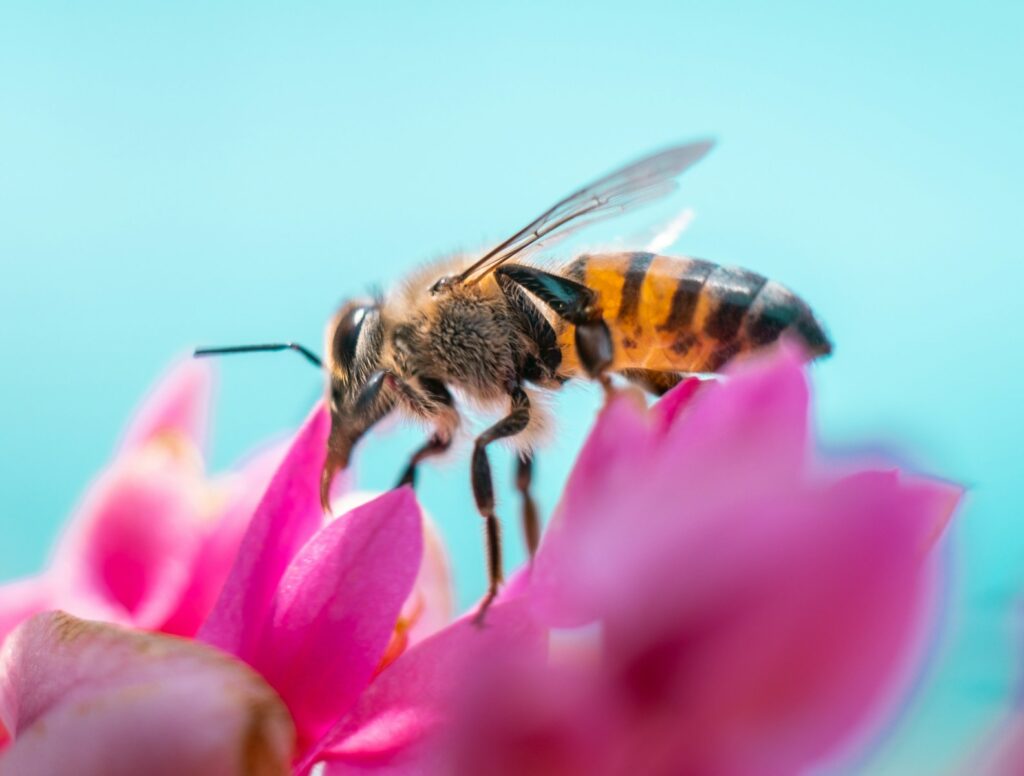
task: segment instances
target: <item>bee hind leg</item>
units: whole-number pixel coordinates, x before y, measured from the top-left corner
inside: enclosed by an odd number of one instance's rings
[[[474,619],[475,624],[482,625],[487,610],[496,597],[503,576],[502,567],[500,524],[495,513],[495,506],[492,475],[486,449],[491,442],[518,434],[526,428],[530,419],[530,402],[524,390],[517,386],[511,392],[511,412],[486,430],[476,439],[472,456],[471,473],[472,489],[478,510],[485,523],[487,562],[489,583],[488,590]]]
[[[522,498],[522,523],[525,542],[528,550],[531,563],[536,553],[540,537],[540,525],[536,505],[530,491],[532,481],[533,457],[531,453],[522,452],[517,456],[516,469],[516,486]]]

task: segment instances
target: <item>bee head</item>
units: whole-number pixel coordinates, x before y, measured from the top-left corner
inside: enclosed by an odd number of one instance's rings
[[[380,305],[370,300],[358,300],[344,304],[328,326],[326,339],[327,403],[331,416],[331,428],[326,459],[321,482],[321,499],[326,511],[329,507],[329,491],[335,475],[348,465],[351,452],[358,439],[378,420],[391,409],[394,400],[389,391],[382,391],[381,354],[384,341]]]

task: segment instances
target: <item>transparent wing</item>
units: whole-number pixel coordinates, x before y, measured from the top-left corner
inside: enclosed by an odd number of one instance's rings
[[[703,157],[714,144],[710,141],[701,141],[669,148],[648,156],[611,173],[567,196],[517,232],[484,255],[454,279],[457,283],[475,282],[531,245],[624,212],[668,194],[676,188],[675,178]]]

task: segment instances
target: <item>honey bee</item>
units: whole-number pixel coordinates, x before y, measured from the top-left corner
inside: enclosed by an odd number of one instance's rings
[[[757,273],[697,259],[638,252],[595,253],[576,256],[553,268],[527,259],[543,243],[593,221],[623,212],[674,190],[676,177],[706,154],[712,143],[698,142],[667,149],[636,161],[572,193],[480,257],[456,257],[418,270],[389,295],[344,303],[327,328],[325,369],[331,424],[320,494],[326,511],[335,474],[348,465],[354,445],[376,422],[395,412],[423,420],[434,432],[412,456],[398,484],[413,484],[419,463],[448,450],[462,417],[454,396],[485,407],[502,407],[502,417],[476,437],[471,458],[471,484],[476,506],[484,522],[489,586],[478,613],[481,618],[502,583],[501,537],[487,448],[498,439],[511,440],[518,451],[516,485],[522,496],[522,518],[526,544],[532,557],[539,542],[540,524],[530,489],[536,432],[547,422],[537,392],[554,391],[575,378],[597,380],[611,393],[610,374],[617,374],[655,394],[662,394],[691,373],[716,373],[736,357],[763,348],[786,334],[800,341],[811,358],[831,353],[829,338],[807,304],[784,286]],[[197,350],[197,355],[292,348],[321,366],[313,352],[291,343]]]

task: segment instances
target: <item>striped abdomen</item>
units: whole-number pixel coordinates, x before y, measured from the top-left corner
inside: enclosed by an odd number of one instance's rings
[[[580,256],[568,265],[564,274],[594,290],[615,340],[615,358],[611,370],[642,369],[669,372],[717,372],[733,357],[771,344],[786,332],[801,341],[813,356],[829,354],[832,346],[807,304],[785,287],[758,274],[738,268],[723,267],[706,261],[636,252]],[[563,368],[573,372],[577,366],[571,326],[558,333],[565,358]]]

